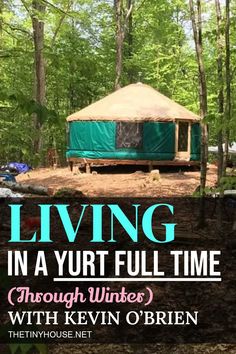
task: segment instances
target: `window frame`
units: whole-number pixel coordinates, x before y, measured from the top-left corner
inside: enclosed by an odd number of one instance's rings
[[[143,127],[144,123],[142,122],[132,122],[122,121],[120,122],[116,122],[116,134],[115,139],[116,139],[115,143],[116,149],[120,149],[122,150],[126,149],[130,150],[134,149],[135,150],[139,150],[143,148]],[[119,137],[118,137],[120,129],[119,130],[119,125],[127,125],[131,126],[132,125],[136,125],[138,128],[138,136],[139,140],[138,144],[133,145],[129,146],[123,146],[118,142]]]

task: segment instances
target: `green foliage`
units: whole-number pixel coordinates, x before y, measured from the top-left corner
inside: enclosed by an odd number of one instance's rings
[[[222,190],[236,190],[236,176],[230,176],[226,177],[222,177],[220,183],[220,187],[224,189]]]
[[[64,160],[66,145],[65,118],[71,113],[82,108],[105,95],[113,90],[115,78],[115,19],[112,0],[50,0],[47,4],[45,14],[36,13],[37,18],[45,23],[45,41],[43,50],[46,69],[46,105],[38,105],[34,98],[34,51],[31,15],[32,15],[32,0],[4,2],[0,12],[1,23],[0,30],[0,75],[1,79],[0,92],[0,162],[12,160],[23,160],[32,164],[40,159],[32,154],[35,136],[42,134],[42,152],[45,162],[48,148],[58,148],[62,163]],[[135,0],[132,15],[131,43],[127,39],[129,29],[127,26],[124,46],[123,85],[140,80],[151,85],[194,112],[199,113],[198,80],[196,61],[187,1],[171,0]],[[215,6],[210,2],[204,2],[203,10],[204,24],[203,28],[204,52],[208,90],[208,114],[207,119],[210,129],[210,144],[216,144],[219,127],[217,96],[218,92]],[[231,65],[233,69],[236,64],[236,50],[233,44],[236,40],[236,6],[232,1],[231,10]],[[234,140],[236,136],[235,102],[235,70],[232,70],[232,118],[230,124],[230,139]],[[38,115],[42,127],[40,132],[34,127],[33,120],[34,113]]]
[[[38,354],[46,354],[48,353],[47,346],[43,344],[10,344],[9,347],[11,354],[27,354],[34,348],[35,348]]]
[[[27,354],[33,348],[35,348],[38,354],[46,354],[48,353],[47,348],[47,346],[43,344],[22,344],[13,343],[9,344],[9,347],[11,354]],[[6,269],[1,269],[0,267],[0,279],[1,289],[5,290],[9,288],[10,284],[10,280],[8,276],[7,277],[7,273]],[[8,330],[12,330],[12,324],[9,323],[2,327],[0,333],[0,337],[5,335],[5,334]]]

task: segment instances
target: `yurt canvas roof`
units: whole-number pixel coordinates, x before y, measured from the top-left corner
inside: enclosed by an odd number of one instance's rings
[[[106,121],[135,121],[133,122],[142,121],[172,121],[176,119],[186,120],[199,121],[200,117],[162,94],[153,88],[145,84],[138,83],[136,84],[131,84],[120,89],[79,111],[71,115],[67,119],[67,121],[95,121],[99,120]]]

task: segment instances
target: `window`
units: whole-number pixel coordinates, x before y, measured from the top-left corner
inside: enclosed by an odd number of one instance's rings
[[[143,124],[137,123],[118,122],[117,124],[116,133],[116,146],[118,149],[121,148],[138,148],[142,147],[142,140]]]
[[[183,152],[187,152],[188,150],[188,131],[189,123],[181,122],[179,122],[178,137],[178,151]]]

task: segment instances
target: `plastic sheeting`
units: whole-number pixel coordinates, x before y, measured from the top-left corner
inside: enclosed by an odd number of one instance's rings
[[[0,197],[3,198],[21,198],[23,195],[19,193],[14,192],[8,188],[0,188]]]
[[[97,159],[126,159],[143,160],[147,159],[154,160],[173,160],[175,156],[175,124],[172,122],[165,123],[159,122],[151,122],[143,123],[143,137],[142,146],[139,148],[116,148],[116,122],[88,121],[70,122],[69,143],[69,148],[67,152],[67,157],[73,157]]]
[[[235,154],[236,156],[236,142],[234,142],[229,145],[229,149],[228,150],[229,154]],[[208,151],[212,153],[218,153],[218,146],[209,146]],[[223,151],[225,151],[225,144],[222,144]]]

